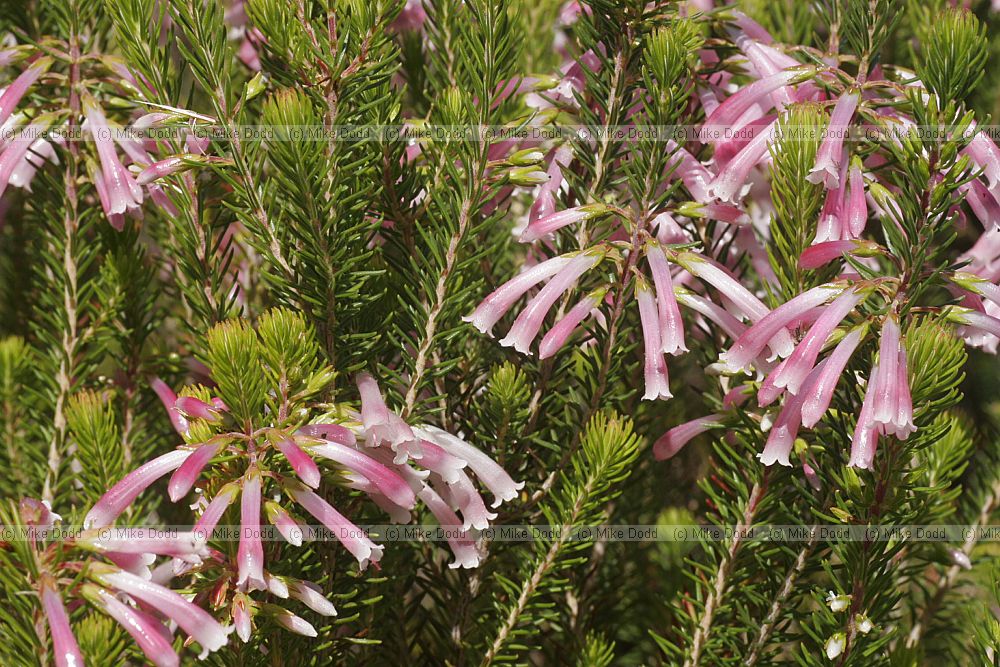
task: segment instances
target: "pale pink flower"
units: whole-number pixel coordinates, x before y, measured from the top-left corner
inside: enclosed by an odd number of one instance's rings
[[[456,535],[455,530],[463,527],[463,522],[440,496],[430,486],[424,486],[419,493],[420,498],[442,526],[449,530],[447,534],[449,545],[455,557],[454,561],[449,564],[449,568],[465,568],[469,569],[478,567],[480,560],[480,555],[474,541],[468,537]]]
[[[653,448],[654,457],[658,460],[665,460],[673,457],[691,440],[698,435],[706,432],[723,421],[724,415],[713,414],[698,418],[671,428],[654,443]]]
[[[174,429],[182,436],[186,436],[189,431],[189,423],[185,416],[177,409],[175,405],[177,397],[173,390],[164,382],[158,378],[152,378],[150,385],[157,395],[167,411]]]
[[[496,508],[506,501],[510,501],[516,498],[518,493],[524,486],[524,482],[515,483],[508,473],[491,458],[475,447],[459,437],[433,426],[422,426],[421,432],[427,434],[429,440],[441,447],[447,453],[466,462],[469,468],[476,476],[494,495],[492,507]]]
[[[207,505],[193,528],[194,532],[208,539],[226,510],[235,500],[239,492],[239,484],[234,481],[223,486],[212,501]]]
[[[867,327],[863,325],[849,331],[837,345],[829,356],[823,370],[816,380],[808,390],[800,392],[803,398],[802,409],[802,424],[808,428],[812,428],[820,419],[829,407],[834,392],[847,364],[866,333]]]
[[[608,288],[598,288],[584,297],[576,304],[546,332],[539,345],[539,359],[545,359],[552,356],[565,345],[570,336],[576,329],[599,305],[604,300]]]
[[[301,546],[303,535],[303,529],[291,516],[286,510],[276,503],[268,500],[265,504],[265,512],[268,520],[279,532],[286,541],[294,546]]]
[[[201,646],[202,652],[199,658],[203,659],[211,652],[218,650],[228,643],[228,634],[232,629],[221,625],[205,611],[169,589],[131,574],[113,569],[92,567],[91,576],[104,586],[118,590],[158,611],[162,615],[176,623]]]
[[[774,121],[747,143],[745,147],[730,160],[711,183],[708,189],[710,196],[727,202],[738,203],[750,188],[748,181],[751,170],[765,161],[769,156],[769,146],[774,137],[777,121]]]
[[[464,317],[464,321],[470,322],[482,333],[490,334],[492,328],[514,304],[531,288],[556,274],[568,265],[573,258],[571,254],[552,258],[533,266],[507,282],[487,297],[475,310],[471,315]]]
[[[384,547],[375,544],[365,535],[361,529],[347,519],[323,499],[304,486],[292,480],[288,480],[285,485],[286,491],[308,512],[334,533],[334,535],[357,560],[363,570],[369,562],[377,563],[381,559]]]
[[[846,290],[829,305],[815,322],[786,361],[782,363],[781,367],[772,372],[775,386],[779,388],[787,388],[790,393],[797,394],[803,382],[815,364],[820,352],[830,336],[845,317],[864,299],[868,292],[863,288]]]
[[[606,252],[602,247],[575,254],[569,261],[528,303],[518,316],[507,335],[499,341],[502,346],[512,346],[519,352],[528,354],[531,343],[537,335],[548,312],[562,294],[574,286],[582,275],[598,264],[604,257]]]
[[[84,663],[82,655],[71,628],[68,615],[55,582],[49,575],[44,575],[40,583],[39,595],[42,607],[52,640],[53,652],[53,660],[56,667],[83,667]]]
[[[260,531],[261,491],[261,480],[260,473],[252,467],[244,476],[241,498],[241,531],[237,556],[238,570],[237,584],[247,590],[266,590],[266,585],[264,581],[263,562],[264,557]]]
[[[769,466],[778,463],[785,466],[791,466],[790,455],[799,430],[802,424],[801,408],[811,386],[822,373],[828,360],[824,360],[811,370],[804,383],[802,392],[798,395],[788,396],[769,432],[765,447],[758,457],[763,465]]]
[[[223,441],[218,440],[214,442],[210,441],[196,447],[193,452],[172,475],[168,484],[168,495],[172,502],[176,502],[188,493],[199,477],[202,471],[223,446]]]
[[[105,589],[91,584],[85,584],[81,590],[82,594],[93,604],[118,622],[132,637],[151,663],[157,667],[178,667],[180,660],[172,646],[173,637],[163,624],[149,614],[135,607],[125,604]]]
[[[856,159],[849,169],[847,193],[842,210],[842,215],[845,220],[842,226],[844,235],[851,239],[858,239],[864,231],[868,216],[867,201],[865,195],[864,181],[859,163]]]
[[[298,477],[309,487],[317,488],[321,480],[321,473],[314,460],[291,438],[277,432],[273,432],[271,442],[285,457]]]
[[[896,436],[900,439],[905,439],[916,429],[912,421],[912,403],[908,384],[906,352],[901,340],[901,332],[895,316],[890,313],[884,320],[881,334],[878,366],[879,372],[872,375],[871,383],[875,388],[875,401],[873,407],[872,420],[881,427],[882,433]]]
[[[336,616],[337,612],[333,604],[324,596],[321,588],[315,583],[293,579],[287,579],[290,597],[299,601],[318,614],[329,617]]]
[[[774,336],[784,331],[786,335],[785,327],[796,318],[801,317],[805,311],[825,303],[844,291],[844,286],[825,284],[809,290],[791,299],[768,314],[742,334],[729,349],[720,356],[720,360],[729,371],[734,373],[746,369],[750,362],[760,354]]]
[[[665,254],[660,246],[654,243],[648,243],[645,250],[646,259],[649,265],[652,279],[656,294],[656,301],[662,352],[674,355],[687,351],[684,339],[683,323],[675,294],[670,272],[670,268]]]
[[[784,87],[805,79],[812,75],[813,70],[806,68],[798,68],[778,72],[758,80],[742,88],[728,98],[708,116],[704,124],[700,135],[704,143],[714,142],[734,127],[739,127],[738,122],[746,112],[756,105],[765,110],[773,106],[769,99],[772,93]]]
[[[805,269],[815,269],[825,265],[834,260],[841,258],[845,255],[868,256],[874,254],[879,250],[879,246],[871,241],[854,239],[856,240],[836,240],[817,243],[806,249],[799,258],[799,267]]]
[[[521,232],[520,241],[525,242],[532,242],[553,233],[558,230],[569,225],[593,219],[605,215],[609,209],[601,204],[590,204],[576,207],[553,213],[529,223],[527,227]]]
[[[53,64],[53,58],[45,56],[37,59],[22,72],[10,85],[5,88],[0,96],[0,125],[4,124],[10,117],[29,89]]]
[[[860,94],[856,92],[845,92],[838,100],[831,115],[830,121],[824,138],[818,151],[815,164],[807,178],[810,182],[818,184],[822,182],[827,189],[837,189],[841,183],[841,164],[844,152],[843,145],[849,131],[850,124],[858,105]]]
[[[851,450],[848,465],[864,469],[871,469],[879,436],[879,426],[874,420],[874,406],[878,388],[873,380],[879,373],[878,363],[873,367],[852,438]]]
[[[117,155],[113,133],[104,115],[93,98],[84,95],[83,102],[83,109],[87,118],[88,128],[94,139],[101,166],[100,186],[103,191],[102,203],[108,216],[117,215],[138,211],[143,201],[142,189]]]
[[[635,289],[639,312],[644,345],[644,367],[645,389],[643,400],[667,399],[672,397],[669,387],[668,371],[664,356],[660,332],[660,323],[654,295],[645,279],[641,276],[636,276]]]
[[[98,528],[110,525],[141,493],[158,479],[181,466],[187,458],[193,454],[193,450],[178,449],[160,456],[144,464],[127,475],[107,492],[101,498],[88,513],[84,520],[84,528]]]

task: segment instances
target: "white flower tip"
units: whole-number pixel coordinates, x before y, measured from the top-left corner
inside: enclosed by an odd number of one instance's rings
[[[833,660],[840,656],[846,647],[846,636],[842,633],[837,633],[829,638],[826,643],[825,648],[826,655],[829,660]]]

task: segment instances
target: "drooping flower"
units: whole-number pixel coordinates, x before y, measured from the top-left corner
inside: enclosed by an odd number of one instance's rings
[[[556,274],[568,265],[572,258],[572,254],[567,254],[549,259],[530,268],[505,283],[486,298],[475,310],[471,315],[464,317],[464,321],[470,322],[482,333],[490,334],[493,327],[528,290]]]
[[[603,287],[595,290],[585,296],[576,304],[546,332],[539,345],[539,359],[545,359],[550,357],[563,347],[571,335],[576,329],[598,306],[603,300],[607,292],[607,288]]]
[[[763,451],[759,453],[758,457],[763,465],[769,466],[778,463],[785,466],[791,466],[790,457],[798,432],[802,424],[801,408],[811,385],[816,382],[828,360],[819,362],[809,373],[804,382],[803,391],[798,395],[788,396],[769,432]]]
[[[259,471],[252,466],[243,477],[243,487],[241,495],[241,530],[237,557],[238,571],[237,585],[249,590],[266,590],[263,566],[264,558],[260,527],[261,501],[261,479]]]
[[[867,332],[867,326],[863,324],[847,333],[837,345],[829,356],[823,370],[809,389],[803,391],[802,422],[807,428],[812,428],[826,412],[830,404],[834,392],[848,362]]]
[[[127,475],[110,489],[90,510],[84,520],[84,528],[99,528],[109,525],[129,507],[142,492],[160,478],[180,467],[194,452],[189,449],[178,449],[162,455],[144,464]]]
[[[872,383],[875,387],[876,393],[872,417],[874,423],[880,426],[882,433],[895,436],[900,439],[905,439],[916,430],[912,420],[912,403],[909,387],[906,352],[902,342],[899,325],[894,315],[890,313],[885,317],[881,333],[878,367],[879,373],[873,372]]]
[[[837,189],[841,184],[841,167],[844,152],[843,145],[848,133],[850,124],[857,108],[861,93],[855,92],[845,92],[839,98],[833,110],[825,136],[818,150],[815,165],[806,179],[815,184],[822,183],[829,190]]]
[[[662,352],[674,355],[687,351],[684,339],[683,323],[674,290],[667,258],[660,246],[654,242],[649,242],[646,247],[645,254],[649,266],[655,292]]]
[[[758,356],[769,343],[774,336],[785,330],[786,326],[809,309],[819,306],[834,298],[844,291],[844,285],[824,284],[806,291],[773,310],[744,332],[729,349],[720,356],[720,360],[729,371],[734,373],[746,369],[752,360]]]
[[[751,170],[762,163],[769,154],[769,147],[775,136],[777,121],[773,121],[745,145],[725,166],[718,174],[709,186],[708,191],[710,196],[731,203],[738,203],[750,188],[748,181]]]
[[[668,399],[672,397],[669,387],[668,373],[661,340],[660,323],[654,294],[643,276],[637,275],[635,281],[635,288],[641,324],[644,347],[644,362],[645,392],[642,400]]]
[[[83,98],[83,111],[87,118],[88,128],[94,139],[101,167],[101,173],[99,179],[95,181],[105,213],[110,217],[138,211],[143,201],[142,189],[118,157],[115,147],[114,133],[110,127],[106,118],[95,100],[86,94]]]
[[[71,628],[68,615],[60,594],[53,579],[50,575],[42,575],[39,587],[39,596],[52,640],[54,664],[58,667],[84,667],[83,657]]]
[[[520,236],[521,242],[529,242],[537,240],[569,225],[597,218],[606,214],[609,208],[602,204],[590,204],[576,207],[550,214],[529,223]]]
[[[826,341],[840,323],[865,298],[867,290],[863,288],[853,288],[845,291],[828,305],[781,367],[772,373],[775,386],[779,388],[787,388],[790,393],[797,394],[807,376],[812,369]]]
[[[540,330],[546,316],[559,297],[577,283],[581,276],[598,264],[604,258],[606,251],[599,246],[594,249],[575,254],[565,266],[532,298],[518,316],[507,335],[499,341],[502,346],[513,346],[517,351],[525,354],[529,352],[530,346]]]
[[[804,67],[780,71],[758,80],[742,88],[724,101],[707,117],[700,134],[703,142],[713,142],[724,136],[727,130],[740,126],[739,121],[747,111],[756,105],[765,110],[771,107],[770,95],[779,89],[807,79],[814,73],[813,69]]]
[[[813,244],[803,252],[799,259],[799,267],[805,269],[816,269],[846,255],[865,257],[874,255],[880,251],[880,247],[875,242],[860,239],[852,240],[834,240]]]
[[[37,59],[22,72],[10,85],[5,88],[0,96],[0,125],[6,123],[22,100],[30,87],[51,67],[54,61],[51,57],[45,56]]]

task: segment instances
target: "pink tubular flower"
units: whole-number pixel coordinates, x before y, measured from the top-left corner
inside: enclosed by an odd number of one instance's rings
[[[9,118],[28,90],[51,66],[54,61],[51,57],[46,56],[37,59],[20,74],[0,95],[0,125],[4,124]]]
[[[187,458],[193,454],[193,450],[178,449],[160,456],[146,463],[127,475],[107,492],[101,498],[88,513],[84,520],[84,528],[98,528],[110,525],[137,498],[139,494],[161,477],[181,466]]]
[[[16,177],[28,158],[29,151],[36,141],[34,137],[48,129],[54,119],[51,114],[43,114],[34,120],[32,124],[25,132],[18,136],[5,148],[0,156],[0,197],[9,185],[18,185]]]
[[[566,267],[572,260],[572,255],[564,255],[555,257],[533,266],[507,282],[487,297],[475,310],[471,315],[464,317],[464,321],[471,322],[481,333],[490,334],[493,327],[514,304],[520,298],[531,288],[556,274]]]
[[[817,226],[817,230],[813,243],[819,244],[844,238],[843,212],[844,194],[841,188],[827,190]]]
[[[842,215],[845,219],[842,232],[852,239],[858,239],[864,231],[868,216],[867,201],[865,196],[864,181],[859,161],[855,158],[849,171],[847,194],[843,207]]]
[[[805,397],[810,387],[822,373],[828,360],[824,360],[813,369],[806,378],[804,385],[804,391],[798,395],[789,396],[778,415],[768,434],[768,438],[763,451],[757,455],[763,465],[769,466],[778,463],[785,466],[791,466],[789,458],[796,438],[802,423],[801,410]]]
[[[318,636],[316,629],[306,620],[280,607],[273,605],[264,605],[264,608],[271,613],[276,623],[293,633],[308,637],[314,637]]]
[[[377,563],[381,558],[384,548],[373,543],[368,537],[363,535],[361,530],[320,497],[305,487],[293,481],[287,481],[285,487],[289,494],[307,511],[335,534],[338,539],[357,560],[363,570],[369,562]]]
[[[221,418],[220,411],[217,406],[207,403],[193,396],[183,396],[175,400],[175,407],[188,417],[196,419],[202,419],[214,422]]]
[[[581,276],[600,262],[605,255],[605,250],[599,247],[595,250],[589,250],[575,255],[569,261],[528,303],[518,316],[507,335],[499,341],[502,346],[513,346],[519,353],[528,353],[532,342],[543,324],[545,316],[561,295],[577,283]]]
[[[847,333],[834,349],[828,358],[823,370],[812,385],[806,391],[800,392],[803,398],[802,409],[802,424],[808,428],[812,428],[820,419],[828,408],[839,380],[848,362],[863,338],[867,330],[867,326],[863,325]]]
[[[150,615],[122,602],[106,590],[93,584],[85,584],[82,588],[82,594],[93,604],[118,622],[132,637],[151,663],[157,667],[176,667],[181,663],[172,646],[172,637],[167,629],[160,622]]]
[[[878,389],[873,379],[880,373],[877,363],[871,373],[872,377],[869,381],[852,438],[852,445],[848,465],[864,469],[871,469],[878,441],[879,428],[874,419],[874,406]]]
[[[288,543],[294,546],[301,546],[302,542],[303,532],[301,527],[284,508],[272,501],[265,502],[265,512],[268,520],[279,532]]]
[[[803,382],[813,367],[826,341],[840,323],[866,296],[865,289],[847,289],[827,307],[823,311],[796,348],[780,368],[773,372],[775,386],[779,388],[787,388],[790,393],[797,394]]]
[[[539,345],[539,359],[545,359],[552,356],[563,347],[573,332],[580,324],[603,300],[607,292],[607,288],[599,288],[584,297],[557,322],[549,330],[543,337]]]
[[[807,178],[810,182],[818,184],[822,182],[828,190],[839,188],[841,179],[840,175],[843,150],[843,146],[850,124],[858,105],[860,94],[856,92],[848,92],[841,95],[836,104],[832,113],[825,137],[817,153],[816,163]]]
[[[738,122],[750,108],[757,104],[768,109],[772,105],[766,101],[772,93],[799,80],[807,79],[814,72],[809,67],[781,71],[758,80],[744,87],[728,98],[711,113],[703,125],[700,135],[703,142],[710,143],[724,135],[725,130],[738,126]]]
[[[654,457],[658,460],[665,460],[673,457],[691,440],[698,435],[702,434],[723,421],[723,415],[714,414],[698,418],[671,428],[654,443],[653,448]]]
[[[175,622],[202,647],[202,652],[199,657],[203,659],[211,652],[218,650],[228,642],[228,634],[232,629],[221,625],[205,611],[169,589],[131,574],[110,568],[92,567],[91,573],[95,580],[105,586],[116,589],[151,607],[167,618]]]
[[[573,155],[572,146],[564,145],[555,149],[552,153],[546,173],[549,177],[548,181],[539,185],[534,201],[530,209],[528,218],[529,226],[537,220],[547,217],[555,213],[556,203],[556,196],[563,183],[562,168],[569,164]]]
[[[774,139],[777,121],[774,121],[753,138],[729,161],[712,182],[708,188],[710,196],[731,203],[738,203],[749,188],[748,182],[750,171],[756,166],[762,163],[768,155],[769,144]]]
[[[388,442],[395,455],[394,463],[403,463],[409,458],[419,459],[422,455],[419,440],[413,433],[410,427],[396,415],[388,410],[375,379],[369,373],[361,373],[355,378],[361,398],[361,413],[362,421],[367,437],[376,444]]]
[[[102,201],[105,207],[105,212],[108,216],[117,215],[138,210],[143,200],[142,190],[132,175],[120,160],[116,152],[112,132],[103,113],[92,98],[85,96],[83,100],[83,108],[88,121],[89,129],[94,138],[97,152],[101,165],[101,182],[105,196]]]
[[[166,537],[136,537],[122,538],[103,535],[104,531],[89,531],[76,540],[76,544],[84,548],[98,553],[131,555],[152,554],[173,557],[189,563],[198,564],[209,555],[204,537],[197,532],[179,533]]]
[[[413,490],[397,473],[355,448],[328,440],[317,444],[305,444],[306,449],[313,454],[336,462],[349,470],[366,478],[383,494],[399,506],[409,509],[413,507],[416,500]],[[420,460],[422,465],[427,465],[426,456]]]
[[[263,568],[264,557],[260,531],[261,489],[261,477],[256,469],[251,468],[244,476],[243,488],[241,498],[241,532],[237,556],[238,566],[238,577],[237,584],[249,590],[266,590]]]
[[[729,350],[720,355],[720,359],[728,370],[735,373],[746,369],[752,360],[760,354],[774,336],[785,330],[787,325],[810,309],[823,304],[843,292],[845,287],[831,284],[825,284],[809,290],[793,298],[764,317],[740,336]]]
[[[680,287],[675,287],[675,295],[679,303],[692,310],[702,315],[715,324],[728,336],[733,339],[737,338],[746,330],[746,326],[741,323],[736,317],[717,304],[705,298],[690,292]]]
[[[419,493],[420,498],[443,527],[450,528],[447,533],[449,545],[455,557],[453,562],[449,564],[449,568],[465,568],[469,569],[478,567],[480,560],[480,555],[474,541],[468,537],[457,535],[455,529],[463,529],[463,522],[440,496],[427,485]]]
[[[55,581],[48,575],[44,575],[40,583],[39,595],[44,614],[49,627],[54,653],[53,660],[56,667],[83,667],[84,663],[81,652],[71,629],[68,616],[60,594],[57,589]]]
[[[236,634],[244,643],[249,642],[252,632],[252,616],[250,610],[252,603],[251,599],[245,593],[237,593],[233,599],[231,613]]]
[[[321,474],[318,467],[311,457],[291,438],[279,433],[275,433],[271,443],[283,454],[299,478],[308,486],[312,488],[317,488],[321,480]]]
[[[204,468],[221,449],[223,442],[221,440],[214,442],[208,442],[197,447],[193,452],[172,475],[168,484],[168,494],[172,502],[176,502],[188,493],[197,480]]]
[[[667,368],[664,356],[660,333],[660,324],[654,296],[645,279],[641,276],[636,276],[635,288],[644,344],[644,362],[645,392],[642,400],[655,400],[661,398],[667,399],[672,397],[669,387],[669,381]]]
[[[207,541],[211,534],[228,507],[233,503],[239,491],[237,482],[231,482],[222,487],[215,497],[204,510],[193,528],[193,532],[203,536]]]
[[[475,447],[464,440],[439,428],[431,426],[423,426],[421,432],[427,434],[429,440],[440,447],[447,453],[466,462],[469,468],[476,476],[494,495],[494,500],[491,506],[496,508],[506,501],[510,501],[517,497],[518,491],[524,487],[524,482],[515,483],[508,473],[491,458]]]
[[[175,406],[177,397],[173,390],[164,382],[158,378],[153,378],[150,383],[151,387],[157,395],[167,411],[172,424],[177,433],[183,436],[187,436],[189,429],[189,424],[187,420]]]
[[[990,190],[995,192],[1000,184],[1000,150],[990,137],[983,132],[977,130],[963,151],[969,157],[972,162],[982,169],[988,181]]]
[[[666,149],[670,154],[667,164],[667,169],[672,171],[672,175],[679,178],[693,198],[699,201],[708,201],[710,197],[708,187],[713,179],[712,173],[696,158],[689,152],[669,139],[666,143]]]
[[[608,208],[601,204],[592,204],[572,208],[550,214],[530,223],[520,235],[520,241],[525,242],[535,241],[569,225],[593,219],[604,215],[608,212]]]
[[[966,195],[966,200],[975,215],[980,221],[984,228],[988,230],[1000,228],[1000,203],[992,192],[978,180],[972,180],[959,187]]]
[[[916,430],[912,420],[912,403],[908,384],[906,352],[901,340],[901,334],[898,323],[894,315],[890,313],[884,320],[881,334],[878,367],[878,374],[873,372],[871,382],[874,387],[875,395],[872,417],[873,422],[881,427],[882,432],[903,439]]]
[[[316,584],[311,582],[292,579],[287,580],[290,597],[299,601],[318,614],[329,617],[336,616],[337,612],[333,604],[324,596],[321,588]]]
[[[869,256],[876,254],[879,250],[879,246],[871,241],[855,239],[856,240],[835,240],[815,244],[806,249],[799,258],[799,267],[805,269],[816,269],[846,255]]]
[[[649,265],[655,292],[662,352],[674,355],[687,351],[684,339],[683,323],[674,290],[666,256],[661,247],[653,242],[646,245],[645,255]]]

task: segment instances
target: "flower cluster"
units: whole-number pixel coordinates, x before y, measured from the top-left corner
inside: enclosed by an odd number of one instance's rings
[[[249,593],[262,590],[280,599],[292,598],[324,616],[337,613],[315,583],[269,572],[260,527],[266,521],[292,546],[301,546],[311,533],[296,516],[302,510],[326,528],[352,554],[362,569],[381,560],[384,549],[327,501],[320,489],[325,473],[348,488],[362,492],[394,522],[408,522],[419,500],[445,528],[454,559],[449,567],[476,568],[481,560],[474,532],[486,529],[497,515],[489,510],[470,473],[493,494],[492,508],[515,498],[523,483],[517,483],[489,457],[459,437],[429,425],[411,426],[387,408],[374,377],[364,372],[356,378],[361,401],[360,413],[348,411],[343,423],[311,422],[290,430],[268,425],[248,432],[226,429],[227,404],[202,390],[179,397],[158,378],[152,382],[178,433],[189,442],[140,466],[111,488],[87,514],[84,525],[90,529],[109,526],[154,482],[170,473],[167,489],[171,501],[178,502],[196,488],[198,516],[192,532],[208,541],[230,507],[239,501],[239,542],[234,561],[219,551],[205,567],[214,571],[213,605],[228,607],[239,638],[248,642],[256,614],[264,613],[293,632],[315,637],[317,631],[304,619],[277,605],[258,603]],[[147,552],[174,556],[179,569],[190,570],[203,564],[201,560],[170,552],[178,548],[174,543],[162,543]],[[119,547],[96,540],[93,547],[107,552]],[[139,558],[120,565],[144,568],[145,560]],[[143,544],[130,547],[137,556],[147,553]]]

